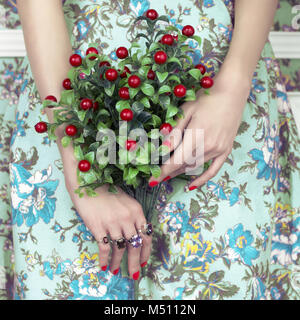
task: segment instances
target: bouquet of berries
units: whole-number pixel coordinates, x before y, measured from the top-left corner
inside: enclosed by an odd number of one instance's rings
[[[47,96],[43,103],[43,108],[54,108],[54,123],[48,123],[41,121],[34,126],[38,133],[48,132],[50,139],[56,140],[55,129],[65,123],[65,135],[60,142],[65,147],[73,143],[75,157],[78,161],[77,175],[79,188],[75,191],[81,198],[84,194],[83,189],[88,196],[97,196],[95,189],[105,184],[109,184],[109,192],[117,192],[116,185],[141,202],[148,222],[161,186],[149,186],[148,181],[151,176],[160,177],[160,166],[169,155],[168,137],[176,123],[176,119],[183,116],[180,105],[186,101],[196,100],[195,92],[202,88],[206,90],[213,86],[213,81],[206,73],[205,67],[201,64],[194,66],[191,57],[187,54],[194,50],[185,42],[192,39],[200,44],[202,39],[195,35],[194,27],[187,25],[181,30],[171,25],[168,16],[159,16],[155,10],[150,9],[145,14],[135,19],[134,23],[147,23],[146,32],[137,34],[135,41],[131,43],[130,48],[120,47],[115,51],[119,60],[116,67],[106,55],[100,55],[96,47],[91,43],[84,58],[74,53],[69,60],[72,67],[63,81],[60,102],[53,96]],[[165,29],[159,23],[164,22]]]

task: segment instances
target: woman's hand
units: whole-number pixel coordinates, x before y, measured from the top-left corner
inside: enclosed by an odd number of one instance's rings
[[[185,173],[187,168],[193,168],[201,166],[206,161],[213,160],[208,170],[207,170],[189,185],[189,189],[192,190],[204,184],[216,175],[231,152],[234,140],[241,122],[244,108],[249,92],[249,88],[248,84],[244,86],[242,81],[236,81],[236,85],[223,76],[216,76],[214,85],[210,90],[209,96],[201,90],[197,92],[197,100],[184,103],[182,106],[184,113],[184,118],[179,120],[176,126],[165,140],[170,147],[171,151],[175,150],[173,154],[170,158],[161,168],[161,175],[159,179],[151,178],[149,182],[152,186],[158,182],[172,178],[180,174]],[[200,141],[196,139],[196,134],[199,136],[196,129],[203,129],[204,151]]]
[[[112,253],[110,264],[110,269],[112,273],[117,274],[119,270],[120,264],[126,247],[120,250],[116,244],[100,242],[105,237],[110,237],[113,241],[125,237],[128,241],[132,236],[137,234],[137,230],[141,229],[146,222],[142,208],[138,202],[120,189],[118,194],[114,194],[108,191],[108,186],[99,187],[95,190],[99,195],[96,197],[91,197],[85,196],[80,198],[73,191],[74,189],[66,181],[66,185],[76,209],[86,225],[98,242],[99,252],[99,260],[101,269],[105,271],[109,263],[109,257],[111,247]],[[130,276],[136,281],[139,277],[140,266],[145,265],[150,256],[152,236],[141,234],[143,240],[142,247],[138,248],[133,248],[130,243],[127,245],[128,253],[128,271]]]

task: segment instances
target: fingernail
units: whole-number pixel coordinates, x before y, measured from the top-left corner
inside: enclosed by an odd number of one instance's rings
[[[189,191],[191,191],[197,189],[197,186],[191,186],[190,188],[189,186]]]
[[[149,181],[149,186],[152,187],[154,187],[158,185],[158,181],[154,180],[150,182]]]
[[[171,148],[171,142],[168,140],[164,141],[162,144],[162,145],[166,146],[170,148]]]
[[[102,271],[106,271],[107,267],[107,265],[103,266],[101,268]]]
[[[114,270],[113,273],[115,275],[119,272],[119,268],[118,268]]]
[[[167,180],[171,179],[171,176],[168,176],[164,178],[163,181],[167,181]]]
[[[147,261],[145,261],[145,262],[141,264],[141,266],[142,268],[146,266],[147,265]]]
[[[139,276],[139,271],[137,271],[137,272],[133,274],[133,278],[134,280],[138,280]]]

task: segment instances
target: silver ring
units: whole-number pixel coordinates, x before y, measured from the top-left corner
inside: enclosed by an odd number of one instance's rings
[[[131,245],[134,248],[138,248],[142,246],[143,241],[142,237],[138,234],[135,234],[137,235],[133,235],[129,240],[127,240]]]
[[[115,244],[116,246],[117,244],[118,249],[124,249],[126,246],[126,239],[123,237],[120,238],[115,240],[111,240],[111,243]]]

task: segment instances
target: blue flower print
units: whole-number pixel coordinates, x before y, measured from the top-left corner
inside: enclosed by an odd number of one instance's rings
[[[290,265],[296,262],[300,254],[300,216],[294,220],[290,218],[281,219],[276,223],[275,228],[272,239],[272,248],[271,255],[272,263],[278,263],[284,266]]]
[[[227,245],[229,246],[227,250],[228,258],[233,261],[240,260],[247,265],[252,266],[252,260],[256,259],[259,255],[259,251],[250,245],[253,243],[253,237],[250,231],[246,230],[245,232],[243,229],[243,225],[240,223],[233,228],[228,230],[225,237],[227,241]]]
[[[30,227],[39,222],[40,218],[46,223],[49,223],[53,217],[56,206],[56,198],[53,197],[58,185],[58,180],[48,180],[52,173],[52,169],[50,165],[47,170],[37,171],[33,175],[20,165],[18,164],[11,164],[10,167],[11,191],[12,205],[12,223],[20,226],[25,222],[26,226]]]
[[[207,8],[213,7],[215,5],[213,0],[204,0],[204,6]]]
[[[278,157],[277,152],[279,144],[279,136],[277,133],[277,126],[274,124],[265,139],[264,144],[261,150],[256,148],[249,151],[249,155],[251,156],[253,160],[257,161],[257,168],[258,170],[257,179],[262,179],[269,180],[270,178],[274,181],[276,177],[279,173],[280,169],[278,166],[278,162],[276,157]]]
[[[220,184],[216,184],[215,182],[209,180],[207,183],[207,188],[219,199],[223,200],[227,200],[227,197],[224,191],[222,186]]]
[[[79,34],[77,37],[77,41],[80,41],[86,38],[87,34],[89,31],[91,27],[90,23],[87,22],[83,20],[79,21],[76,26]]]
[[[20,114],[18,111],[16,114],[16,121],[15,119],[16,124],[11,137],[11,147],[15,141],[16,137],[19,136],[24,137],[26,134],[24,128],[25,123],[23,119],[24,118],[20,118]]]
[[[130,6],[129,4],[130,9],[134,12],[136,16],[141,16],[150,8],[150,4],[148,0],[130,0]]]

